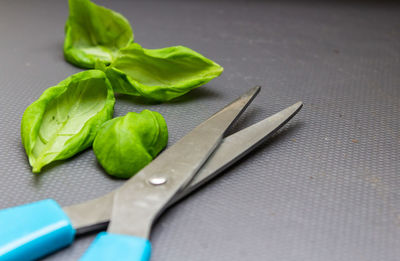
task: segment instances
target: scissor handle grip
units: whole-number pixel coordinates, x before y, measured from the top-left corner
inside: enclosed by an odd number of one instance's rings
[[[150,260],[151,250],[151,244],[149,240],[143,238],[126,235],[114,234],[113,233],[101,232],[96,237],[92,244],[81,258],[80,261],[107,261],[111,260],[126,261],[146,261]]]
[[[49,199],[15,207],[0,210],[0,261],[7,260],[34,260],[57,250],[70,244],[74,240],[75,231],[71,224],[69,219],[60,206],[54,200]]]

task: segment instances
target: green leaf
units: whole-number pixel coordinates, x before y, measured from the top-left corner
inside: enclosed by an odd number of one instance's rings
[[[133,43],[128,46],[120,50],[119,54],[115,59],[112,64],[105,69],[107,75],[112,85],[115,92],[138,96],[143,96],[150,99],[161,101],[167,101],[182,95],[197,87],[202,85],[219,76],[224,69],[219,65],[196,52],[184,46],[177,46],[158,49],[148,49],[142,48],[139,44]]]
[[[110,175],[122,178],[128,178],[132,176],[145,166],[167,145],[168,137],[168,131],[166,123],[162,115],[155,111],[144,110],[140,113],[130,112],[124,116],[115,118],[105,123],[99,131],[93,143],[93,150],[99,162],[106,171]]]
[[[104,72],[97,70],[90,70],[75,74],[62,81],[56,86],[49,88],[41,95],[39,99],[30,105],[25,111],[22,118],[21,127],[22,142],[34,172],[40,172],[42,167],[54,161],[68,158],[83,150],[91,145],[100,126],[106,121],[112,118],[113,111],[115,100],[112,88]]]
[[[110,64],[119,49],[126,46],[133,41],[133,33],[130,25],[127,19],[120,14],[104,7],[96,5],[88,0],[69,0],[69,16],[66,22],[65,30],[64,51],[65,59],[74,65],[85,68],[94,68],[96,61],[100,61],[105,64]]]

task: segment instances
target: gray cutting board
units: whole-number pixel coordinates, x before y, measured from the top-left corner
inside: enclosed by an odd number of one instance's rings
[[[389,3],[376,4],[359,1],[324,2],[312,1],[159,1],[139,2],[140,1],[97,1],[122,13],[131,21],[137,42],[148,48],[159,48],[174,45],[186,45],[223,65],[225,70],[221,77],[171,103],[148,105],[127,96],[118,96],[114,116],[123,115],[130,111],[155,110],[163,114],[168,124],[171,144],[220,108],[257,83],[264,88],[234,129],[241,129],[299,100],[305,103],[303,110],[277,135],[246,158],[226,171],[224,175],[168,211],[156,224],[152,235],[153,261],[253,260],[308,261],[333,260],[391,261],[400,260],[400,51],[400,7]],[[0,209],[45,198],[54,198],[63,206],[96,197],[117,188],[122,182],[108,177],[97,163],[92,151],[88,150],[67,161],[47,167],[40,176],[31,173],[20,139],[20,121],[24,110],[47,88],[80,70],[65,62],[62,51],[64,23],[68,14],[67,1],[1,0],[0,6]],[[93,239],[93,234],[76,241],[74,245],[49,257],[45,260],[76,260],[85,250]]]

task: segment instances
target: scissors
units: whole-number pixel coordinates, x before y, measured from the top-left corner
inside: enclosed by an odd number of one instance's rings
[[[298,102],[287,108],[247,128],[225,137],[227,131],[260,91],[260,87],[256,86],[212,116],[194,129],[172,146],[163,152],[150,163],[116,190],[93,200],[62,208],[53,199],[48,199],[11,208],[0,210],[0,260],[30,260],[37,259],[71,244],[75,236],[94,231],[107,230],[98,234],[80,260],[85,261],[118,260],[149,261],[151,252],[151,245],[149,238],[153,223],[164,210],[218,174],[245,155],[269,137],[290,120],[302,107],[302,102]]]

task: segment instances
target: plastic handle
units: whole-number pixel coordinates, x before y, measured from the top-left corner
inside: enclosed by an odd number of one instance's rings
[[[150,260],[151,250],[151,244],[149,240],[138,237],[130,236],[126,235],[114,234],[105,232],[101,232],[95,239],[92,244],[81,258],[80,261],[107,261],[111,260],[126,261],[146,261]]]
[[[73,241],[75,233],[69,219],[58,204],[52,199],[45,200],[6,209],[0,210],[0,261],[9,260],[33,260],[48,254],[68,245]]]

